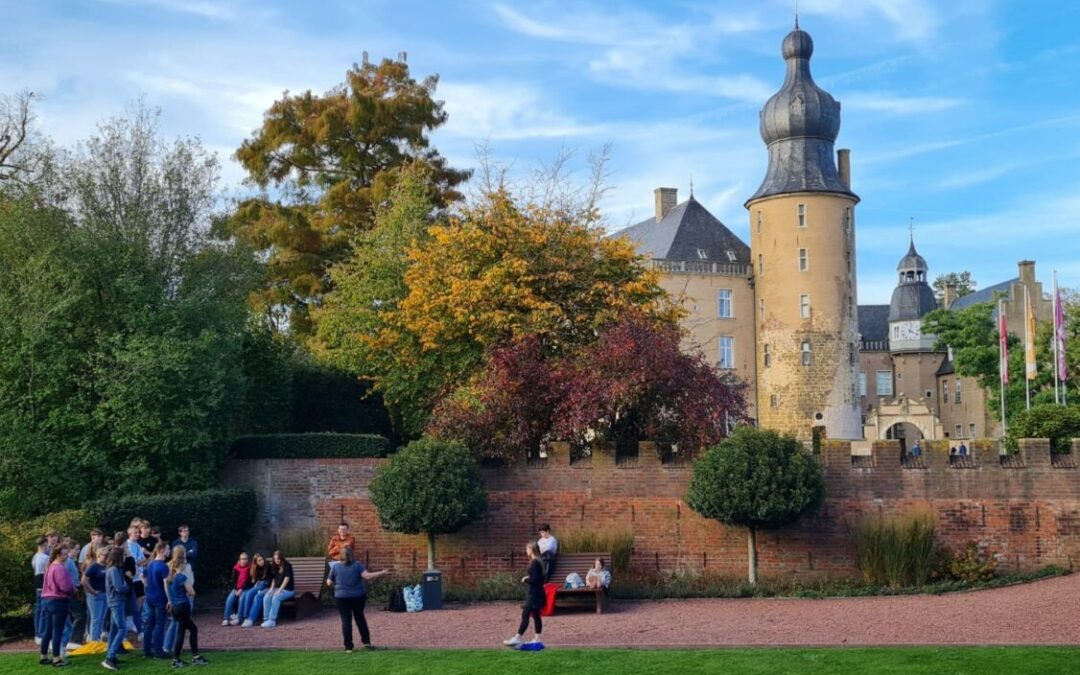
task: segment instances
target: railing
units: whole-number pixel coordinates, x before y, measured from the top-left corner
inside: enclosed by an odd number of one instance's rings
[[[860,351],[870,352],[881,351],[889,351],[889,340],[862,340],[860,347]]]
[[[651,261],[653,269],[667,273],[678,274],[712,274],[717,275],[746,277],[750,276],[750,265],[743,263],[723,262],[703,260],[699,261],[679,261],[660,259],[654,259]]]

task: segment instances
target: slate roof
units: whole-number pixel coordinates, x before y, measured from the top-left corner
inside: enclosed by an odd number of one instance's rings
[[[923,282],[899,284],[893,292],[887,321],[901,321],[921,319],[924,315],[937,308],[936,301],[933,292],[927,283]]]
[[[888,339],[888,318],[890,305],[858,305],[858,314],[859,331],[863,341],[883,341]]]
[[[1012,278],[1012,279],[987,287],[961,297],[955,300],[950,307],[950,309],[963,309],[980,303],[992,301],[997,293],[1003,292],[1007,295],[1012,284],[1019,282],[1019,278]]]
[[[624,236],[633,241],[639,253],[658,259],[681,261],[695,261],[706,260],[725,263],[737,263],[750,264],[751,259],[750,248],[694,198],[690,199],[675,206],[657,223],[655,216],[617,232],[612,236]],[[727,254],[728,250],[734,254],[734,260]],[[704,258],[699,254],[699,250],[705,254]]]
[[[955,372],[953,364],[951,360],[945,357],[935,374],[937,376],[950,375]]]

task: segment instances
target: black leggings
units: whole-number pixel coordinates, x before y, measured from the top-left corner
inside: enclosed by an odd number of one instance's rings
[[[177,631],[173,650],[174,654],[174,659],[180,660],[186,630],[190,635],[190,646],[193,656],[199,655],[198,640],[198,629],[191,617],[191,607],[190,603],[185,603],[172,606],[172,616],[177,625]]]
[[[534,619],[535,632],[538,636],[542,631],[541,608],[533,608],[526,604],[523,608],[521,622],[517,631],[518,635],[524,635],[528,628],[530,616]]]
[[[352,623],[354,619],[359,630],[362,645],[371,645],[369,629],[364,614],[367,597],[366,595],[354,598],[335,598],[335,602],[339,611],[345,649],[352,650],[354,646],[353,642]]]

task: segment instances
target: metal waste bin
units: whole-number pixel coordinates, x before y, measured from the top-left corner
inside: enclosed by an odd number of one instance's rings
[[[440,571],[434,570],[428,570],[423,572],[421,585],[423,604],[423,610],[436,609],[441,609],[443,596],[442,589],[442,575]]]

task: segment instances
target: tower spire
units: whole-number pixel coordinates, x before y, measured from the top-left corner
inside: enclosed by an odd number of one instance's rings
[[[693,179],[692,172],[690,173],[690,177],[689,188],[690,198],[693,198],[694,194]]]
[[[794,29],[797,30],[799,29],[799,19],[798,4],[798,0],[794,0]]]

